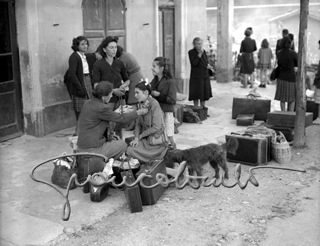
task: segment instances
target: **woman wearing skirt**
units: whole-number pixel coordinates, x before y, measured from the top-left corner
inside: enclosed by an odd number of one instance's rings
[[[281,101],[280,102],[281,111],[294,111],[296,98],[296,79],[295,66],[296,68],[298,63],[297,58],[297,53],[290,49],[292,40],[288,37],[284,37],[281,42],[282,49],[277,53],[278,65],[280,67],[280,71],[279,75],[277,79],[277,86],[275,96],[275,100]],[[285,107],[287,102],[287,108]]]

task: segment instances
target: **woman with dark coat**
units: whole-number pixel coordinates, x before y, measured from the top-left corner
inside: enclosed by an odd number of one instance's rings
[[[298,63],[297,58],[297,53],[290,49],[291,45],[291,41],[290,37],[284,37],[281,42],[281,48],[276,55],[277,55],[277,61],[279,68],[280,66],[280,71],[279,75],[277,79],[277,86],[275,96],[275,100],[280,101],[280,106],[282,111],[285,111],[285,103],[288,103],[287,107],[287,111],[294,111],[296,96],[296,79],[295,66],[296,68]]]
[[[79,36],[73,39],[72,46],[73,52],[69,59],[69,67],[66,76],[69,82],[69,85],[72,102],[72,108],[75,112],[76,118],[78,120],[82,108],[86,100],[92,97],[92,88],[91,77],[93,64],[96,60],[95,55],[93,54],[85,54],[88,48],[89,44],[88,40],[83,36]]]
[[[208,69],[212,69],[212,66],[208,63],[208,59],[205,50],[202,48],[203,40],[197,36],[193,41],[194,48],[188,51],[189,58],[191,65],[191,70],[189,88],[189,100],[194,102],[194,106],[198,106],[200,99],[200,105],[205,107],[205,101],[209,100],[212,96],[212,93]]]
[[[240,53],[242,53],[241,60],[242,58],[241,64],[240,73],[244,74],[244,83],[242,87],[242,88],[246,88],[247,86],[248,80],[248,76],[251,75],[250,77],[251,83],[251,87],[252,89],[253,82],[253,78],[252,73],[254,72],[255,66],[253,54],[253,52],[257,50],[256,44],[255,40],[250,37],[252,33],[252,28],[247,28],[244,33],[245,37],[245,39],[241,42]]]

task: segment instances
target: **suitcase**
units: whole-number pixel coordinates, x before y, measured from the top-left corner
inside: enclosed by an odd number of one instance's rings
[[[182,124],[183,120],[183,111],[184,105],[179,104],[175,104],[174,107],[174,116],[179,122],[179,127]]]
[[[103,186],[97,187],[91,184],[90,185],[90,197],[91,201],[96,202],[100,202],[105,199],[108,195],[109,189],[109,184],[104,184]]]
[[[237,118],[236,119],[236,125],[239,126],[246,126],[253,125],[254,123],[254,114],[239,114]]]
[[[152,176],[152,178],[147,178],[147,177],[143,179],[143,183],[148,186],[150,186],[156,183],[157,183],[156,176],[157,173],[161,173],[166,175],[166,168],[165,164],[163,160],[153,160],[148,163],[140,167],[140,171],[136,174],[137,179],[142,173],[145,173]],[[151,205],[156,203],[160,198],[164,192],[166,188],[160,185],[159,185],[155,187],[150,189],[151,188],[144,188],[140,186],[140,190],[142,203],[144,205]]]
[[[239,146],[234,156],[232,153],[227,152],[227,160],[231,162],[235,162],[254,166],[263,165],[267,164],[268,158],[268,142],[266,137],[260,137],[254,136],[250,134],[236,133],[226,134],[226,142],[231,138],[235,138],[238,140]]]
[[[198,106],[188,105],[184,105],[185,108],[190,108],[193,112],[197,113],[201,121],[206,120],[207,118],[208,112],[208,108],[203,106]]]
[[[87,156],[83,155],[85,156],[77,156],[77,162],[78,168],[77,173],[77,177],[80,183],[84,182],[87,178],[88,175],[91,175],[95,173],[103,171],[105,164],[104,160],[103,159],[98,157]],[[82,186],[82,190],[85,194],[90,192],[90,185],[89,181],[86,185]]]
[[[274,111],[268,113],[267,124],[270,125],[286,127],[294,127],[295,121],[295,116],[296,112],[280,111]],[[305,122],[305,127],[312,125],[313,121],[313,113],[307,112],[306,111]]]
[[[266,127],[253,126],[249,126],[245,132],[245,133],[253,135],[260,137],[265,137],[267,140],[267,160],[268,162],[271,161],[272,157],[272,140],[273,136],[271,131]]]
[[[280,130],[281,131],[285,137],[288,142],[292,142],[294,139],[294,128],[292,127],[285,127],[269,125],[267,125],[265,126],[276,131],[277,135],[278,134]]]
[[[236,119],[239,114],[254,114],[255,118],[255,120],[266,120],[268,112],[270,112],[271,104],[271,100],[267,99],[259,98],[251,99],[253,98],[233,98],[232,113],[232,119]]]
[[[139,185],[135,185],[134,187],[125,187],[124,191],[126,200],[127,202],[131,213],[142,212],[143,208],[142,207],[142,203],[140,190]],[[131,184],[135,182],[135,179],[132,172],[131,172],[126,171],[121,173],[122,177],[125,176],[127,177],[126,182],[129,184]]]

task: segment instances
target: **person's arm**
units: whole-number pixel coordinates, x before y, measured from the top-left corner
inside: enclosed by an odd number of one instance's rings
[[[254,47],[253,52],[257,50],[257,48],[255,40],[253,40],[254,42]]]
[[[151,117],[152,119],[151,126],[140,134],[139,136],[139,140],[153,134],[157,132],[163,127],[164,127],[163,116],[163,114],[159,104],[157,102],[153,102],[151,106],[151,112],[152,116]]]
[[[294,62],[294,67],[297,67],[298,65],[298,59],[297,54],[295,51],[293,56]]]
[[[79,61],[79,60],[76,54],[74,53],[70,56],[69,60],[69,64],[68,75],[71,81],[73,86],[76,88],[76,92],[77,96],[85,96],[85,91],[82,86],[77,76],[77,69]],[[80,61],[81,63],[81,60]]]
[[[92,78],[92,83],[95,89],[96,83],[97,85],[100,81],[101,77],[101,72],[99,67],[96,61],[93,65]]]
[[[238,52],[243,53],[243,41],[241,42],[240,51]]]
[[[160,92],[160,94],[157,98],[158,101],[163,103],[170,104],[176,104],[176,94],[177,94],[176,90],[175,81],[172,79],[171,79],[167,81],[167,86],[170,88],[167,90],[168,94],[166,94],[162,92]]]
[[[190,62],[191,64],[191,66],[198,66],[200,62],[201,59],[200,58],[197,53],[193,51],[195,50],[190,50],[188,53]]]

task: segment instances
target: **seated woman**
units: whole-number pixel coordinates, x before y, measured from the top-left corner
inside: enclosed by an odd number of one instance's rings
[[[136,119],[140,115],[146,114],[149,110],[145,109],[139,109],[135,111],[121,114],[113,111],[107,104],[112,96],[113,86],[110,82],[102,81],[97,85],[93,91],[93,97],[85,102],[80,115],[78,123],[78,139],[77,143],[79,152],[88,152],[101,154],[106,156],[109,158],[113,158],[118,159],[125,151],[128,145],[122,140],[110,139],[106,139],[105,134],[110,121],[118,123],[127,123]]]
[[[165,133],[165,127],[162,110],[157,100],[151,97],[151,86],[144,81],[136,85],[135,90],[135,95],[139,102],[138,105],[138,110],[145,108],[148,108],[148,113],[142,116],[139,116],[136,121],[134,133],[134,138],[131,142],[127,149],[127,155],[137,159],[141,162],[147,162],[154,159],[162,159],[166,153],[168,149],[168,143],[166,139],[163,143],[155,145],[151,145],[150,139],[153,135],[157,138],[162,135],[163,137]]]

